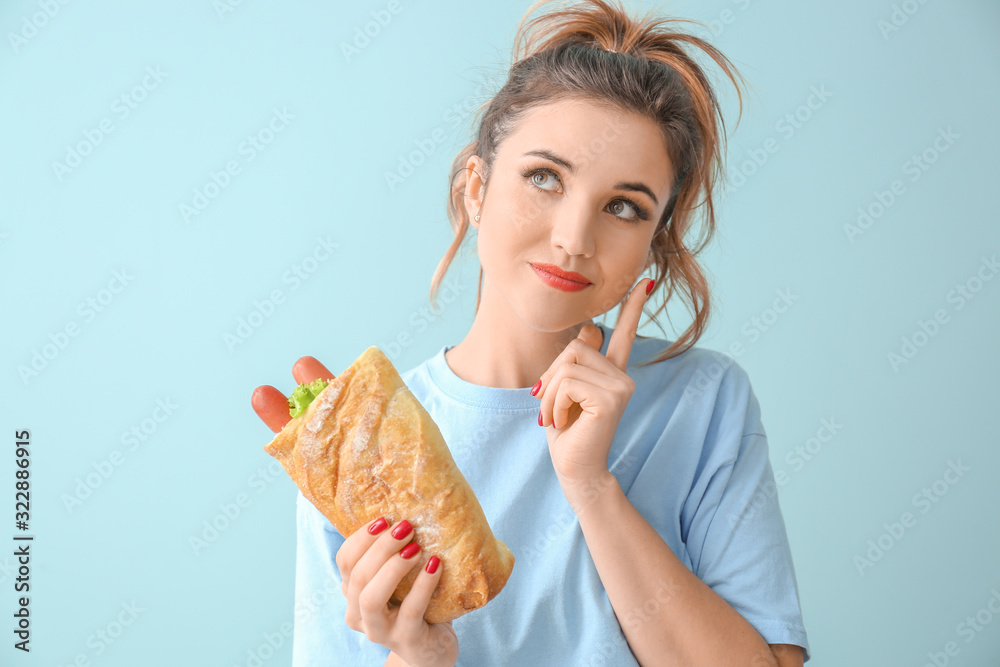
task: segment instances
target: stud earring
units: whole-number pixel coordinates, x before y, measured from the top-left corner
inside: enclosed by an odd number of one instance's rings
[[[475,217],[475,220],[478,222],[480,220],[480,216],[478,213]]]

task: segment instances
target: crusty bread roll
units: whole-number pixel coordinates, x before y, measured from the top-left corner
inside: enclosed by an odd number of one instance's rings
[[[443,570],[424,617],[428,623],[446,622],[485,605],[505,587],[515,559],[507,546],[494,536],[475,494],[455,463],[439,429],[379,348],[371,346],[316,396],[301,415],[291,419],[264,449],[278,460],[304,495],[345,538],[381,515],[391,524],[406,518],[414,527],[413,541],[420,543],[420,565],[407,572],[390,600],[399,605],[431,555],[440,557]]]

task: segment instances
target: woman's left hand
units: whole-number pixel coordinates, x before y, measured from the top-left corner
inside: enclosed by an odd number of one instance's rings
[[[540,419],[546,430],[551,459],[561,485],[567,489],[600,482],[608,473],[608,456],[619,423],[635,388],[634,382],[625,372],[643,308],[647,299],[646,289],[653,281],[644,281],[633,288],[609,342],[607,356],[601,354],[601,331],[591,322],[583,326],[577,338],[570,342],[541,377],[541,387],[535,395],[541,399]]]

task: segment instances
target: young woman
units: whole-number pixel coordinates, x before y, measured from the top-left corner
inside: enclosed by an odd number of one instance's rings
[[[736,665],[802,665],[810,656],[784,523],[777,500],[761,412],[746,372],[731,357],[693,346],[707,324],[710,291],[695,258],[714,230],[712,193],[723,155],[716,97],[703,71],[682,46],[693,45],[708,53],[736,85],[736,70],[714,46],[676,29],[681,19],[631,19],[620,6],[592,0],[521,22],[509,79],[484,111],[476,138],[457,156],[448,213],[457,236],[432,280],[432,299],[470,224],[476,229],[481,274],[475,319],[466,337],[401,376],[435,420],[496,534],[517,558],[507,586],[487,605],[445,624],[428,625],[422,617],[447,561],[421,551],[407,517],[377,518],[353,535],[341,535],[299,492],[294,666],[307,665]],[[694,321],[677,341],[636,336],[641,314],[656,291],[665,294],[656,315],[675,291],[694,311]],[[274,432],[288,420],[287,398],[276,388],[262,385],[253,395],[253,407]],[[303,356],[292,369],[297,383],[334,377],[317,359]],[[419,564],[422,570],[401,606],[388,601],[401,578]],[[701,246],[686,245],[698,209],[706,214]],[[621,304],[614,330],[592,320]]]

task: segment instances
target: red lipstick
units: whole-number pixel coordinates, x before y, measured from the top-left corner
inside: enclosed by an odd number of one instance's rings
[[[569,271],[565,271],[554,265],[542,263],[529,263],[541,280],[552,287],[565,291],[575,292],[586,288],[592,283],[584,276],[578,273]]]

